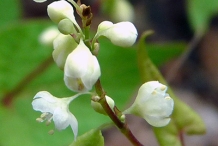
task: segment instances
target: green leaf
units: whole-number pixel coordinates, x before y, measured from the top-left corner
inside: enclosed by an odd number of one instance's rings
[[[216,15],[214,14],[218,14],[218,1],[216,0],[187,0],[187,10],[189,21],[194,31],[199,33],[201,34],[206,32],[208,28],[212,17]]]
[[[168,91],[169,95],[173,98],[174,102],[174,111],[173,111],[171,123],[167,126],[160,128],[154,128],[154,130],[160,144],[161,145],[165,146],[166,145],[180,145],[180,141],[179,136],[181,133],[179,132],[184,132],[187,134],[204,134],[206,130],[205,131],[205,127],[204,123],[198,114],[178,98],[176,96],[173,92],[171,88],[169,86]],[[147,36],[151,34],[151,32],[145,32],[140,39],[138,45],[138,59],[139,69],[141,74],[142,80],[142,82],[145,82],[153,80],[157,80],[162,83],[166,85],[167,85],[167,83],[156,67],[152,62],[149,57],[146,51],[146,46],[144,41]],[[165,135],[167,135],[167,139]]]
[[[161,146],[182,146],[180,141],[179,138],[180,137],[175,137],[179,132],[177,128],[175,123],[171,120],[171,121],[167,126],[163,127],[153,127],[153,130],[158,141]]]
[[[75,141],[69,146],[104,146],[104,139],[100,130],[96,129],[93,129],[84,134],[78,137],[76,141]]]
[[[153,63],[157,66],[161,66],[165,64],[169,61],[181,55],[184,51],[186,47],[186,43],[182,42],[169,42],[167,43],[157,44],[152,43],[148,43],[146,44],[147,48],[147,51],[149,56]]]

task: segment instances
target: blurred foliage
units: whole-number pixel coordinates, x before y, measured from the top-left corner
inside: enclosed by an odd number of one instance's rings
[[[187,11],[190,24],[194,31],[200,34],[205,33],[209,27],[211,20],[214,16],[218,14],[218,1],[216,0],[187,0]]]
[[[0,26],[3,26],[9,23],[13,23],[14,21],[19,20],[20,16],[21,18],[21,12],[22,14],[20,4],[19,2],[21,1],[17,0],[8,0],[3,2],[2,2],[0,6],[0,16],[1,20],[0,22]]]

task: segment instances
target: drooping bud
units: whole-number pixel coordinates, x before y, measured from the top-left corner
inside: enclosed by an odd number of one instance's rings
[[[80,34],[83,35],[82,31],[80,27],[76,21],[74,15],[74,11],[72,6],[68,2],[64,0],[59,0],[61,1],[56,1],[48,5],[47,10],[48,14],[50,18],[53,22],[58,23],[62,20],[66,18],[68,18],[76,27],[79,31]]]
[[[64,68],[64,67],[67,57],[77,46],[78,45],[72,37],[73,36],[67,35],[59,34],[57,38],[54,40],[53,45],[54,50],[52,54],[54,60],[59,68],[63,70]]]
[[[123,112],[125,114],[133,114],[140,117],[144,118],[149,124],[153,126],[158,127],[166,126],[170,121],[170,117],[169,117],[172,113],[174,105],[174,102],[172,98],[166,93],[167,88],[168,87],[156,81],[149,81],[151,82],[144,83],[140,88],[138,92],[138,94],[133,104],[128,109]]]
[[[132,46],[135,42],[138,34],[136,29],[134,25],[130,22],[122,22],[111,25],[111,23],[107,21],[103,21],[103,22],[99,24],[99,27],[97,33],[95,37],[104,36],[108,38],[114,44],[118,46],[124,47],[128,47]]]
[[[72,90],[78,92],[83,92],[88,91],[92,89],[92,87],[100,76],[101,72],[100,71],[100,67],[97,58],[94,56],[93,56],[88,47],[84,44],[83,40],[80,40],[80,42],[78,46],[68,55],[65,65],[64,70],[64,80],[67,87]]]
[[[91,100],[91,105],[95,111],[102,114],[107,115],[105,111],[102,106],[98,101],[100,98],[101,97],[95,96],[91,98],[93,98],[93,100]],[[114,100],[108,96],[105,96],[107,102],[110,108],[113,110],[113,109],[115,105]]]
[[[73,7],[66,1],[64,0],[59,0],[61,1],[56,1],[48,5],[47,10],[48,14],[50,18],[53,22],[58,23],[63,19],[67,18],[74,22],[75,20]]]

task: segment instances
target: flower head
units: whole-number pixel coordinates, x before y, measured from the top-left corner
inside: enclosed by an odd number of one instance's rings
[[[99,24],[97,33],[95,37],[104,36],[108,38],[114,44],[118,46],[127,47],[132,46],[135,42],[138,34],[136,29],[134,25],[130,22],[121,22],[114,24],[112,22],[108,21],[104,21]]]
[[[140,88],[138,92],[135,102],[131,105],[132,106],[125,111],[124,110],[124,114],[133,114],[139,116],[143,118],[150,124],[153,126],[157,127],[161,127],[167,125],[170,121],[170,117],[168,117],[172,114],[174,103],[172,99],[166,92],[167,88],[168,87],[162,84],[157,81],[149,81],[151,82],[144,83]]]
[[[67,98],[59,98],[55,97],[48,92],[46,91],[40,91],[34,96],[32,104],[34,110],[42,112],[42,115],[36,120],[40,122],[47,121],[47,123],[51,123],[51,120],[53,120],[55,125],[56,129],[61,130],[62,130],[69,126],[70,125],[73,131],[75,139],[77,137],[78,129],[78,124],[77,120],[73,114],[69,111],[69,103],[81,94],[77,94],[71,97]]]
[[[100,67],[97,58],[93,55],[92,54],[89,49],[84,43],[83,40],[80,40],[80,42],[78,46],[69,54],[66,60],[65,66],[64,69],[64,80],[67,87],[72,90],[77,92],[81,92],[88,91],[92,89],[92,87],[100,76],[101,72],[100,71]]]

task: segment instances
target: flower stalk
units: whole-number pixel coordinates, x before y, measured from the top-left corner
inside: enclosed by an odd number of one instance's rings
[[[103,108],[110,118],[121,132],[125,135],[128,140],[135,146],[143,146],[135,137],[129,128],[126,122],[122,122],[119,118],[112,110],[108,104],[105,97],[106,94],[101,84],[100,79],[98,79],[95,85],[96,92],[100,98],[99,102],[102,106]],[[117,108],[116,106],[115,108]]]

